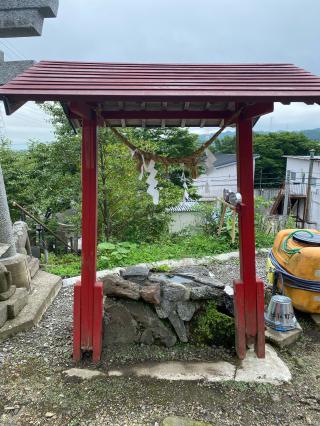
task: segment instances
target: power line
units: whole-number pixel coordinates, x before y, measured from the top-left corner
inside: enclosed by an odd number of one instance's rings
[[[14,47],[8,40],[5,43],[4,40],[1,40],[0,43],[10,51],[12,56],[12,53],[14,58],[15,56],[19,59],[26,60],[28,59]]]

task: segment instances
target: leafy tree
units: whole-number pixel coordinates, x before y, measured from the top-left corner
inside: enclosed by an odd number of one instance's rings
[[[311,149],[320,150],[320,142],[310,139],[301,132],[273,132],[271,133],[254,133],[254,153],[261,157],[256,160],[256,166],[255,171],[256,181],[258,184],[260,175],[262,172],[262,180],[263,186],[279,186],[284,181],[285,177],[286,159],[282,156],[287,155],[308,155]],[[213,148],[214,152],[234,153],[236,149],[235,137],[227,136],[225,138],[217,140]]]
[[[312,149],[319,149],[320,143],[309,139],[302,133],[295,132],[277,132],[273,133],[258,133],[254,135],[254,152],[260,155],[260,158],[256,160],[256,177],[260,176],[262,171],[264,186],[279,186],[285,180],[286,159],[282,156],[287,155],[308,155],[311,148]]]
[[[74,134],[59,104],[47,103],[44,108],[49,113],[55,132],[55,140],[48,144],[32,141],[25,152],[17,152],[12,150],[9,141],[3,141],[0,145],[0,160],[3,164],[3,169],[7,184],[8,198],[12,201],[16,201],[40,217],[44,217],[49,210],[55,213],[74,207],[75,215],[69,219],[80,227],[81,193],[81,132]],[[168,213],[167,208],[178,203],[182,197],[181,189],[168,180],[164,169],[157,165],[160,194],[160,205],[154,206],[151,198],[147,193],[146,175],[140,182],[138,178],[140,172],[128,149],[118,141],[109,129],[102,128],[98,130],[99,152],[99,181],[98,206],[100,238],[108,239],[145,241],[155,239],[168,230],[168,225],[171,219]],[[154,151],[157,145],[153,142],[147,141],[143,143],[146,149]],[[17,217],[19,212],[15,209],[12,213]],[[128,129],[129,137],[134,137],[133,133]],[[135,145],[142,142],[138,140],[134,140]]]
[[[42,217],[50,210],[54,212],[58,212],[67,209],[74,202],[79,202],[80,186],[79,171],[80,173],[80,149],[79,138],[74,136],[71,138],[61,138],[57,137],[54,143],[49,144],[41,143],[34,141],[30,143],[27,150],[18,152],[12,150],[9,142],[5,141],[0,144],[0,160],[2,164],[9,202],[15,201],[32,210],[38,216]],[[18,210],[11,210],[13,221],[19,216]]]
[[[193,153],[199,146],[198,139],[198,135],[189,132],[188,129],[180,128],[136,128],[129,131],[136,140],[143,144],[146,141],[153,141],[155,153],[170,157],[176,157],[187,156]]]
[[[235,136],[229,136],[229,135],[222,138],[220,138],[216,139],[214,143],[212,144],[210,148],[213,152],[230,153],[235,153],[236,151],[236,140]]]
[[[140,147],[144,149],[152,144],[154,153],[167,157],[177,158],[191,155],[199,146],[199,139],[198,134],[190,133],[188,129],[182,128],[139,128],[126,131],[129,137],[131,135],[138,142]],[[166,170],[167,175],[175,185],[182,186],[181,177],[182,171],[182,167],[178,165],[170,165]],[[191,180],[189,170],[184,170],[186,178],[191,185]]]
[[[11,202],[17,199],[25,201],[28,195],[25,191],[26,172],[24,166],[24,155],[19,152],[11,150],[11,142],[7,139],[2,139],[0,142],[0,163],[2,167],[7,196],[9,207],[11,207]],[[11,211],[11,218],[14,220],[19,216],[17,211]]]
[[[109,129],[100,129],[99,134],[99,206],[101,230],[105,239],[113,238],[127,240],[144,241],[157,239],[164,231],[166,234],[170,218],[166,208],[177,204],[182,197],[182,191],[165,177],[162,169],[157,164],[160,198],[159,206],[154,205],[151,198],[147,193],[146,176],[140,182],[139,178],[140,171],[127,148],[118,141]],[[152,151],[155,144],[149,143],[143,148]]]

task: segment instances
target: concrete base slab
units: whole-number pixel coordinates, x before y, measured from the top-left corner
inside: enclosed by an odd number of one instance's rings
[[[2,327],[7,320],[7,306],[5,302],[0,302],[0,328]]]
[[[316,325],[320,327],[320,314],[311,314],[311,317],[313,321],[314,321]]]
[[[297,323],[297,328],[293,330],[287,331],[285,332],[277,331],[269,327],[266,327],[265,335],[266,341],[267,341],[281,348],[287,346],[288,346],[296,342],[300,337],[302,333],[302,329],[300,325],[300,324]]]
[[[184,418],[176,416],[171,416],[166,418],[161,422],[160,426],[212,426],[212,424],[210,423],[199,421],[194,420],[186,418]]]
[[[248,350],[246,358],[242,361],[240,367],[236,370],[235,380],[238,381],[249,382],[268,383],[276,385],[291,381],[292,377],[290,371],[286,365],[279,357],[274,349],[270,345],[266,345],[266,357],[263,359],[258,359],[253,349]]]
[[[79,378],[83,380],[90,380],[94,378],[105,376],[105,374],[99,371],[95,370],[85,369],[76,368],[72,368],[64,371],[64,374],[70,377],[75,377]]]
[[[266,359],[258,359],[255,354],[253,349],[248,351],[246,359],[242,361],[239,367],[225,361],[211,362],[185,362],[181,361],[163,362],[150,362],[138,364],[130,367],[123,367],[112,369],[107,373],[109,377],[120,377],[124,376],[149,377],[155,379],[173,381],[196,381],[203,380],[209,382],[229,381],[267,383],[277,385],[291,381],[291,374],[287,366],[278,356],[276,352],[270,345],[266,345]]]
[[[24,288],[17,288],[15,292],[12,297],[9,298],[6,302],[7,305],[8,319],[12,319],[16,318],[22,309],[27,305],[28,301],[28,291]]]
[[[39,271],[32,281],[31,292],[29,295],[29,303],[24,307],[16,318],[9,320],[0,328],[0,341],[1,341],[19,332],[25,331],[31,328],[38,323],[58,293],[62,285],[62,281],[60,277],[43,271]]]
[[[190,381],[205,380],[209,382],[232,380],[235,374],[235,366],[230,363],[222,361],[216,362],[183,362],[174,361],[170,362],[150,363],[145,363],[127,368],[121,368],[108,371],[108,376],[135,376],[142,377],[144,376],[161,380],[178,381]]]

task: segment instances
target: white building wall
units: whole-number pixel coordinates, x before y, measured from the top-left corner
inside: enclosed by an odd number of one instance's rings
[[[315,222],[317,224],[315,225],[311,225],[310,227],[314,228],[314,227],[319,230],[320,230],[320,192],[319,188],[314,192],[312,192],[311,199],[311,222]]]
[[[223,195],[223,189],[228,189],[232,191],[236,192],[237,188],[237,168],[235,163],[233,164],[213,169],[209,176],[205,174],[201,175],[193,181],[193,186],[197,188],[197,193],[201,198],[201,200],[206,201],[219,197],[220,199]],[[255,159],[254,161],[254,170],[255,168]]]
[[[201,224],[202,222],[202,217],[200,213],[198,212],[173,212],[175,213],[171,213],[172,217],[172,220],[169,226],[169,232],[172,233],[177,233],[184,229],[188,227],[194,227]]]
[[[309,170],[309,160],[307,159],[287,158],[286,175],[289,170],[290,172],[290,193],[295,194],[302,194],[306,195],[308,178]],[[316,229],[320,229],[320,163],[319,159],[314,161],[312,177],[313,176],[311,191],[310,220],[316,224],[309,227],[315,227]],[[300,217],[302,217],[302,207],[301,205],[300,213]]]
[[[197,188],[197,193],[201,198],[201,200],[211,200],[214,198],[223,196],[223,189],[226,188],[232,191],[236,191],[237,187],[237,174],[236,163],[231,165],[213,169],[209,176],[203,174],[193,181],[193,185]]]

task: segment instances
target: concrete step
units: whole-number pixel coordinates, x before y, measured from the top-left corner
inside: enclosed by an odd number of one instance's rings
[[[35,325],[39,323],[42,317],[57,295],[62,285],[62,281],[61,277],[39,270],[38,272],[31,282],[31,292],[29,295],[27,305],[24,307],[16,318],[7,320],[4,325],[0,329],[0,341],[4,340],[11,336],[23,331],[29,330]]]
[[[28,292],[26,288],[17,288],[13,296],[8,299],[7,301],[1,303],[5,303],[7,304],[8,314],[8,319],[13,319],[17,317],[23,308],[27,305],[28,301]]]

